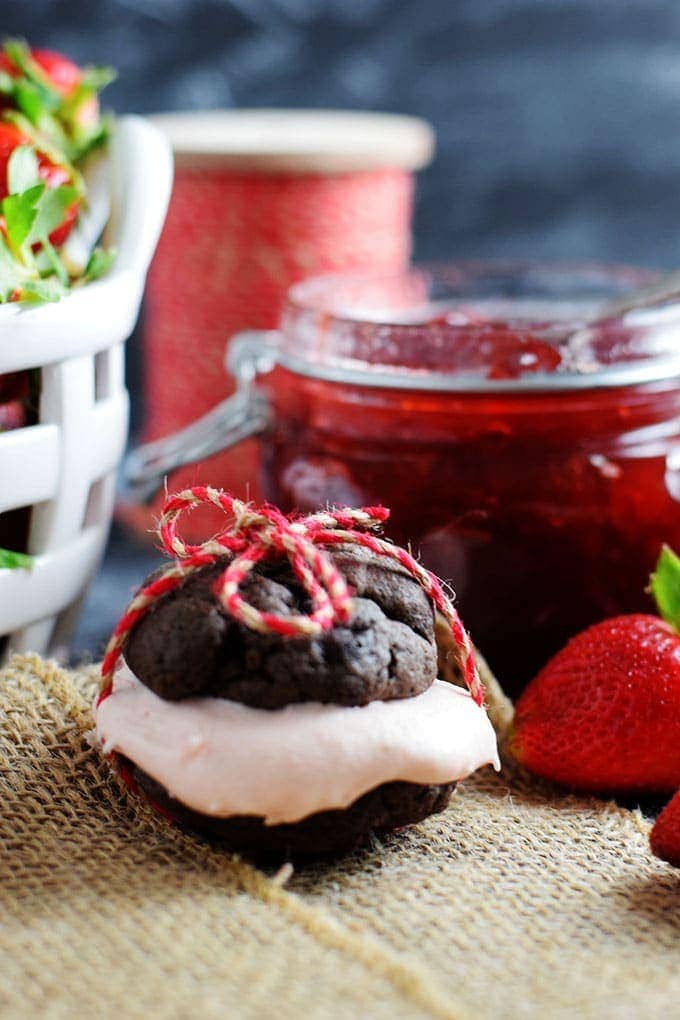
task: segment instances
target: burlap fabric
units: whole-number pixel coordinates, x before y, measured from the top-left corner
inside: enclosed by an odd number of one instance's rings
[[[0,840],[0,1000],[2,1017],[233,1018],[449,1018],[672,1018],[680,1016],[680,874],[649,856],[646,821],[612,804],[566,797],[508,767],[499,779],[489,769],[463,784],[447,812],[338,863],[313,866],[291,875],[266,873],[178,832],[134,799],[85,740],[94,674],[67,674],[33,656],[17,657],[0,677]]]

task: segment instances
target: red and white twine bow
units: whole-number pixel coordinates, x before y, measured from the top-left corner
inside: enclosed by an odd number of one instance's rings
[[[130,631],[160,597],[178,587],[190,573],[229,554],[233,557],[216,584],[216,592],[226,612],[251,630],[290,637],[317,636],[337,623],[349,623],[353,610],[352,595],[346,581],[323,548],[345,543],[358,545],[400,564],[420,585],[450,628],[462,676],[476,703],[483,704],[484,695],[471,643],[458,615],[439,580],[406,551],[374,534],[389,517],[389,510],[383,507],[347,508],[322,511],[304,516],[287,516],[273,506],[254,507],[217,488],[197,486],[167,497],[157,530],[165,552],[175,561],[136,594],[111,636],[102,665],[102,689],[100,701],[110,693],[115,669]],[[270,555],[287,558],[299,582],[311,597],[312,613],[281,616],[256,609],[240,595],[240,585],[259,562]],[[186,544],[177,532],[180,516],[203,504],[214,505],[229,517],[228,528],[200,545]]]

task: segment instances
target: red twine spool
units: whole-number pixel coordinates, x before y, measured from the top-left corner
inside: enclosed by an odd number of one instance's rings
[[[199,486],[171,495],[165,502],[157,533],[164,549],[174,561],[135,595],[113,633],[102,664],[102,687],[99,703],[111,693],[114,671],[132,629],[160,597],[180,586],[189,574],[226,556],[231,557],[215,588],[225,611],[245,627],[263,633],[275,633],[285,637],[312,637],[351,619],[353,608],[352,595],[344,578],[323,548],[339,544],[359,545],[382,557],[396,561],[418,582],[450,629],[460,672],[477,705],[484,702],[484,690],[476,666],[472,644],[455,609],[436,576],[419,564],[407,551],[377,536],[377,532],[389,516],[389,510],[382,507],[332,509],[304,516],[284,514],[273,506],[256,507],[212,487]],[[238,588],[258,563],[268,557],[287,558],[299,582],[312,599],[312,613],[283,616],[261,611],[245,601]],[[230,519],[228,527],[202,544],[187,544],[177,531],[180,516],[204,505],[211,505]]]
[[[369,268],[388,272],[403,267],[410,258],[413,172],[428,162],[434,149],[432,131],[420,120],[392,115],[278,111],[234,112],[157,118],[172,140],[178,162],[169,214],[149,277],[144,338],[144,367],[146,416],[143,441],[151,441],[184,427],[226,397],[233,389],[223,367],[227,339],[240,330],[275,328],[289,287],[307,276],[325,272]],[[168,480],[169,489],[184,488],[208,476],[243,497],[259,498],[255,440],[227,453],[179,470]],[[122,507],[122,516],[143,532],[149,530],[150,511]],[[152,509],[158,514],[163,501],[160,495]]]

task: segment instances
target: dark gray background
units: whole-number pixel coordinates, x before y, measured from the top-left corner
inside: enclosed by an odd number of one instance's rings
[[[440,140],[437,160],[421,177],[416,215],[416,254],[419,258],[515,255],[544,258],[599,259],[670,265],[680,263],[680,0],[301,0],[0,0],[3,32],[23,35],[35,43],[63,50],[79,60],[114,63],[121,78],[107,91],[107,103],[119,112],[227,106],[324,106],[384,109],[421,114],[434,123]],[[75,649],[98,653],[105,634],[149,559],[119,533],[114,535],[106,566],[92,590]]]
[[[673,0],[0,0],[3,32],[18,33],[84,60],[114,63],[121,77],[107,92],[108,103],[121,112],[225,106],[329,106],[386,109],[424,115],[434,123],[439,137],[439,158],[422,177],[416,223],[418,257],[500,254],[617,259],[650,263],[680,263],[680,243],[676,226],[680,218],[680,2]]]

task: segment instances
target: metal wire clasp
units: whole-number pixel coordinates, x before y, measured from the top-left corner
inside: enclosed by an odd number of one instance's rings
[[[262,433],[271,421],[271,409],[265,394],[253,385],[258,377],[271,371],[276,364],[279,344],[277,331],[244,331],[234,336],[228,346],[224,365],[236,380],[236,391],[186,428],[155,441],[138,446],[129,453],[124,462],[122,475],[124,499],[129,503],[140,504],[150,501],[163,484],[165,477],[181,466],[198,461],[218,452],[231,448],[245,439]]]

